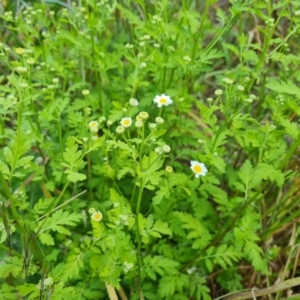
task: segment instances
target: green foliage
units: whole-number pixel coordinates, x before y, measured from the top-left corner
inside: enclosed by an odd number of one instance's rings
[[[0,19],[0,250],[0,299],[80,299],[108,299],[107,289],[118,289],[131,299],[189,299],[206,300],[222,297],[224,293],[274,282],[280,272],[283,278],[295,267],[293,245],[299,244],[299,231],[295,225],[300,216],[298,206],[300,127],[299,47],[296,41],[300,26],[298,1],[230,1],[217,6],[215,1],[113,1],[2,1]]]

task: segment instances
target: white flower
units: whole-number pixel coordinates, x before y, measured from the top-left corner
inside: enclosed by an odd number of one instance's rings
[[[159,124],[163,124],[164,123],[164,119],[160,117],[156,117],[155,120],[156,123]]]
[[[191,162],[191,167],[190,167],[195,174],[195,177],[198,178],[200,176],[205,176],[207,172],[207,169],[205,165],[204,164],[197,161],[191,161],[190,164]]]
[[[165,170],[169,173],[173,172],[173,168],[171,166],[167,166]]]
[[[140,120],[139,120],[135,122],[135,126],[138,128],[141,128],[143,126],[143,122]]]
[[[98,122],[96,121],[92,121],[90,122],[89,123],[89,127],[91,132],[93,132],[97,133],[98,131]]]
[[[145,68],[147,65],[147,63],[143,62],[140,64],[140,68]]]
[[[132,124],[132,119],[129,117],[124,117],[126,118],[122,118],[121,122],[120,122],[122,126],[124,126],[126,128],[130,127]]]
[[[188,56],[184,56],[183,59],[185,61],[190,62],[191,60],[192,59]]]
[[[165,144],[162,148],[163,152],[168,153],[172,150],[171,149],[170,146],[166,145]]]
[[[173,103],[172,99],[168,95],[162,94],[163,95],[158,95],[154,98],[154,102],[158,104],[157,105],[159,108],[163,106],[167,106]]]
[[[95,209],[93,208],[89,208],[88,212],[91,214],[93,214],[95,211]]]
[[[149,118],[149,114],[147,112],[143,111],[141,112],[140,112],[138,116],[143,120],[147,120]]]
[[[157,124],[155,123],[150,123],[149,126],[150,129],[155,129],[157,126]]]
[[[36,61],[32,58],[30,58],[26,60],[29,65],[33,65],[35,62]]]
[[[223,91],[219,89],[218,88],[215,92],[215,95],[219,96],[223,94]]]
[[[85,96],[90,94],[90,91],[86,89],[85,88],[82,92],[83,95]]]
[[[123,126],[119,126],[116,128],[116,132],[119,134],[121,134],[125,131],[125,127]]]
[[[239,91],[244,91],[244,86],[240,85],[238,85],[237,88]]]
[[[129,101],[129,104],[134,107],[139,105],[139,103],[137,99],[133,98],[132,97]]]
[[[92,215],[92,217],[91,215],[92,220],[99,222],[102,220],[103,216],[101,212],[99,211],[95,211]]]

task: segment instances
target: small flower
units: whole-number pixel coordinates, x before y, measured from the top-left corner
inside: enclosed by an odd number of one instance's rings
[[[154,129],[158,126],[157,125],[156,123],[150,123],[149,126],[149,128],[153,130]]]
[[[218,96],[222,95],[223,91],[222,93],[222,90],[218,89],[213,93],[216,93],[214,94]]]
[[[184,61],[189,62],[191,61],[191,58],[188,56],[184,56],[183,59]]]
[[[155,43],[152,45],[156,48],[160,48],[161,45],[157,43]]]
[[[156,117],[155,120],[156,123],[159,124],[163,124],[164,123],[164,119],[160,117]]]
[[[86,96],[90,94],[90,91],[86,89],[85,88],[82,92],[82,95]]]
[[[233,84],[233,80],[229,78],[223,78],[222,81],[227,84],[229,85]]]
[[[49,277],[44,280],[44,285],[47,286],[51,286],[53,284],[53,280],[52,277]]]
[[[20,48],[16,48],[15,51],[18,55],[23,55],[25,53],[25,49],[18,47]]]
[[[172,173],[173,172],[173,168],[171,166],[167,166],[165,170],[169,173]]]
[[[138,114],[136,117],[136,121],[142,121],[142,119]]]
[[[253,101],[253,99],[251,98],[247,98],[246,97],[245,102],[252,103]]]
[[[114,123],[113,122],[112,120],[108,120],[106,124],[108,125],[106,126],[110,126]]]
[[[97,133],[98,131],[98,122],[96,121],[92,121],[90,122],[89,123],[89,127],[91,132],[93,132]]]
[[[131,270],[134,266],[134,264],[133,263],[129,263],[125,261],[124,264],[124,272],[126,273]]]
[[[140,68],[145,68],[147,65],[147,63],[143,62],[140,64]]]
[[[26,67],[24,67],[18,66],[20,67],[16,67],[15,70],[17,72],[21,74],[27,73],[27,71],[28,71]]]
[[[249,97],[254,100],[257,98],[256,95],[252,94],[251,93]]]
[[[88,139],[89,138],[85,137],[81,140],[84,140],[82,141],[86,143],[88,140]]]
[[[209,97],[211,98],[207,98],[207,102],[211,103],[213,100],[213,98]]]
[[[133,45],[128,43],[125,45],[125,48],[130,49],[134,48],[133,47]]]
[[[195,174],[195,177],[198,178],[200,176],[205,176],[207,172],[207,169],[204,164],[197,161],[191,161],[190,164],[191,162],[191,167],[190,167]]]
[[[52,81],[54,83],[58,83],[59,81],[59,79],[57,78],[53,78]]]
[[[139,117],[143,120],[147,120],[149,118],[149,114],[146,112],[143,111],[139,113]]]
[[[158,95],[154,98],[154,102],[158,104],[157,105],[159,108],[163,106],[167,106],[173,103],[173,102],[169,96],[164,94],[160,95]]]
[[[95,212],[95,208],[91,208],[87,211],[91,214],[93,214]]]
[[[160,147],[156,147],[154,150],[158,155],[162,154],[162,149]]]
[[[150,38],[150,35],[144,35],[143,38],[145,40],[150,40],[151,36]]]
[[[135,107],[139,105],[139,103],[137,99],[133,98],[132,97],[129,101],[130,106],[131,106]]]
[[[124,117],[126,118],[122,118],[121,122],[120,122],[122,126],[126,127],[124,128],[129,128],[132,124],[132,119],[129,117]]]
[[[162,148],[163,152],[168,153],[172,150],[171,149],[170,146],[166,145],[165,144]]]
[[[95,211],[92,215],[92,217],[91,215],[92,220],[99,222],[102,220],[103,216],[101,212],[99,211]]]
[[[237,88],[239,91],[244,91],[244,86],[240,85],[238,85]]]
[[[124,133],[125,129],[125,127],[120,125],[120,126],[117,127],[116,130],[117,133],[120,134]]]
[[[140,46],[142,47],[145,46],[145,42],[140,42],[139,45]]]
[[[99,118],[99,122],[102,123],[106,121],[106,118],[103,116],[102,116]]]
[[[28,84],[23,82],[24,83],[20,83],[20,87],[24,88],[28,87]]]
[[[135,122],[135,126],[138,128],[141,128],[143,126],[143,122],[140,120],[139,120]]]
[[[29,58],[26,60],[29,65],[33,65],[35,62],[35,60],[33,58]]]

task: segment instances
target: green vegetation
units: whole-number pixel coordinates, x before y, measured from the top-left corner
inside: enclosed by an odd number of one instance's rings
[[[0,289],[0,299],[82,300],[87,299],[151,299],[197,300],[221,299],[230,292],[230,299],[254,299],[255,288],[261,289],[257,294],[267,300],[285,298],[298,292],[292,288],[299,283],[299,197],[300,99],[299,52],[300,2],[287,0],[275,1],[246,0],[228,1],[109,1],[105,0],[51,1],[2,1],[0,25]]]

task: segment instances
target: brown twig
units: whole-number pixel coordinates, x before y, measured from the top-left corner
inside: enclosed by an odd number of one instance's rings
[[[252,289],[249,291],[233,293],[231,293],[222,297],[217,298],[219,299],[230,300],[236,300],[253,299],[253,295],[257,296],[255,297],[267,295],[273,293],[279,292],[293,287],[299,285],[300,285],[300,277],[295,277],[297,278],[290,279],[279,283],[267,288],[261,289]]]

